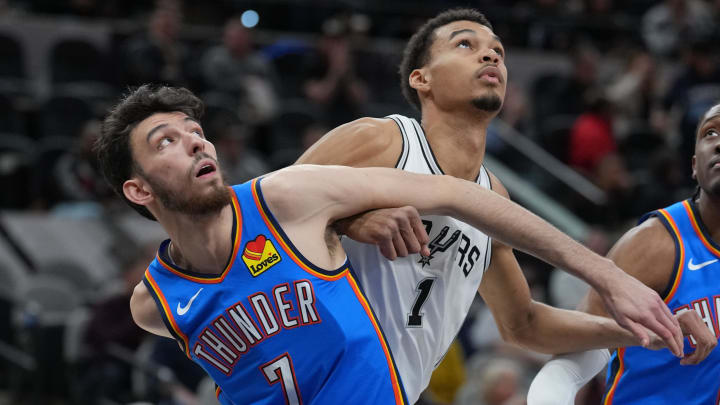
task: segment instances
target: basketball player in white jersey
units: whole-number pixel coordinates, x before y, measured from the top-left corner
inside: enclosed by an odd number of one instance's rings
[[[403,239],[412,232],[399,232],[379,248],[345,239],[343,244],[384,330],[409,400],[414,403],[428,384],[432,373],[458,332],[478,291],[491,310],[504,339],[537,351],[552,353],[597,346],[620,337],[618,324],[593,321],[578,312],[559,310],[531,300],[527,283],[510,248],[462,222],[448,217],[426,216],[423,220],[430,238],[429,256],[405,255],[419,251],[419,244],[410,242],[408,250]],[[416,173],[445,174],[476,182],[506,197],[508,193],[498,179],[483,167],[487,126],[501,108],[505,94],[507,75],[502,44],[483,15],[472,8],[445,11],[424,24],[413,36],[406,47],[400,70],[403,94],[422,114],[421,122],[397,115],[382,119],[362,118],[334,129],[299,158],[298,163],[330,164],[360,167],[395,167]],[[341,225],[343,231],[357,240],[379,242],[373,235],[363,234],[363,226],[383,219],[384,212],[371,212]],[[632,332],[644,346],[650,343],[644,329],[626,318],[616,318],[618,323]],[[614,283],[613,288],[636,287],[639,281],[628,278]],[[663,340],[679,355],[674,337],[663,335]],[[589,283],[605,295],[609,286]]]

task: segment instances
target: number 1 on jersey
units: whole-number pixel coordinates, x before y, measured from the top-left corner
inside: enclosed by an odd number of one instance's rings
[[[260,367],[268,383],[272,385],[280,381],[287,405],[302,405],[292,362],[287,352]]]
[[[422,319],[423,315],[421,312],[423,306],[428,297],[435,279],[436,278],[427,278],[420,281],[415,289],[418,293],[416,297],[410,314],[408,314],[407,327],[422,327]]]

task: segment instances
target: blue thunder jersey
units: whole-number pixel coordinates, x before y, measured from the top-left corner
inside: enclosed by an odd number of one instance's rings
[[[607,388],[603,404],[650,404],[717,405],[720,401],[720,351],[716,349],[699,365],[682,366],[677,358],[667,349],[653,351],[639,347],[619,348],[612,357],[608,367]],[[710,238],[709,233],[701,221],[697,207],[690,199],[644,215],[641,222],[654,215],[662,222],[674,239],[676,252],[673,275],[667,288],[662,297],[673,313],[689,310],[695,310],[713,333],[718,337],[720,306],[720,246]],[[692,351],[694,340],[685,338],[685,355]]]
[[[147,270],[143,281],[153,296],[167,328],[179,343],[187,356],[204,368],[218,386],[217,394],[222,404],[406,404],[405,398],[394,363],[379,325],[347,261],[339,269],[328,271],[314,266],[295,248],[274,218],[263,198],[259,179],[232,188],[233,228],[233,247],[229,262],[220,275],[197,274],[180,268],[168,257],[169,240],[163,241],[156,257]]]

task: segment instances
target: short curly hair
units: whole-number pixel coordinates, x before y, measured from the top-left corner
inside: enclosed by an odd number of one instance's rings
[[[476,22],[493,30],[492,25],[482,13],[475,9],[467,8],[455,8],[443,12],[424,23],[413,35],[408,42],[403,52],[403,57],[399,69],[401,89],[406,100],[419,111],[422,109],[417,91],[409,85],[408,79],[412,71],[425,65],[429,61],[430,49],[435,39],[434,33],[436,29],[455,21],[459,21],[463,20]]]
[[[188,89],[145,84],[127,93],[118,104],[112,108],[102,124],[101,134],[95,143],[94,147],[98,157],[100,168],[105,178],[115,192],[120,196],[134,209],[143,216],[152,220],[157,220],[146,207],[133,203],[126,198],[123,192],[123,184],[134,174],[143,174],[142,169],[134,160],[130,144],[130,133],[140,122],[156,113],[165,112],[182,112],[190,117],[199,121],[203,114],[205,108],[203,102]]]

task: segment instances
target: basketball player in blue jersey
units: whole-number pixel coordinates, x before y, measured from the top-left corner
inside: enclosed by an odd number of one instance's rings
[[[609,257],[626,271],[659,293],[673,313],[680,313],[699,326],[688,339],[685,358],[680,362],[666,351],[651,351],[635,347],[622,347],[615,350],[608,365],[607,388],[602,405],[618,405],[644,403],[656,405],[692,404],[715,405],[720,404],[720,351],[714,349],[718,342],[720,323],[720,215],[720,104],[708,110],[697,125],[695,152],[692,162],[693,174],[699,186],[695,195],[691,198],[647,214],[640,219],[640,224],[626,233],[610,251]],[[561,356],[546,365],[533,382],[528,399],[530,405],[554,405],[573,404],[576,391],[602,369],[610,356],[608,351],[597,351]],[[600,297],[591,291],[582,305],[590,313],[605,315]]]
[[[554,309],[531,299],[529,288],[510,246],[467,223],[443,216],[427,216],[422,218],[430,238],[430,256],[409,255],[401,237],[383,239],[364,233],[368,223],[381,223],[387,212],[374,211],[341,223],[343,232],[359,241],[379,243],[381,248],[346,239],[342,242],[357,271],[359,280],[380,320],[410,400],[414,403],[428,384],[433,370],[441,360],[464,321],[478,291],[491,310],[504,340],[541,352],[564,353],[583,347],[595,347],[609,336],[570,319],[574,314]],[[297,162],[303,164],[335,164],[359,167],[393,167],[416,173],[447,175],[474,182],[507,198],[508,194],[500,181],[483,166],[487,128],[502,106],[507,82],[504,46],[483,14],[473,9],[454,9],[442,13],[425,23],[408,41],[400,68],[401,87],[407,100],[421,112],[421,122],[397,114],[384,118],[362,118],[334,129],[308,150]],[[644,332],[626,319],[615,318],[640,337]],[[635,288],[637,280],[618,281],[614,288]],[[665,334],[664,339],[679,353],[673,340]],[[607,287],[591,283],[599,292]]]
[[[102,133],[96,145],[102,170],[112,187],[139,213],[160,223],[171,238],[160,245],[157,256],[134,291],[130,305],[136,324],[153,333],[175,339],[187,356],[203,367],[219,386],[218,396],[223,404],[403,404],[408,402],[385,336],[332,227],[337,220],[376,208],[412,206],[424,214],[453,215],[495,237],[568,270],[602,289],[613,312],[622,318],[638,319],[667,338],[668,344],[680,351],[680,331],[675,320],[655,294],[626,275],[610,261],[591,252],[539,218],[488,189],[448,176],[428,176],[389,169],[356,169],[344,167],[299,166],[281,170],[238,186],[225,186],[214,146],[205,138],[200,122],[204,104],[187,89],[142,86],[123,99],[104,120]],[[586,325],[603,343],[635,344],[639,339],[607,319],[570,311],[574,316],[561,318]],[[409,215],[403,229],[425,243],[423,228],[414,208],[405,208]],[[620,283],[627,287],[614,290],[610,287]]]

